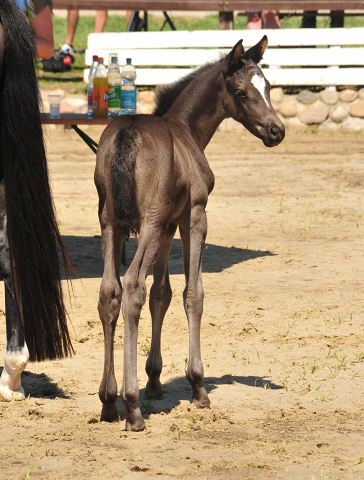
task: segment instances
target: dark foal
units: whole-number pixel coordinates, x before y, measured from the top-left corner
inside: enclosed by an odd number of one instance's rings
[[[4,280],[5,294],[7,341],[4,358],[4,366],[0,380],[0,400],[24,399],[24,391],[21,385],[21,373],[29,361],[59,358],[72,352],[72,348],[67,330],[66,313],[63,301],[58,250],[62,252],[67,271],[68,260],[56,222],[48,178],[47,164],[40,115],[39,92],[35,69],[35,54],[34,35],[25,16],[13,0],[0,0],[0,272]]]
[[[269,147],[277,146],[283,139],[286,131],[270,103],[269,92],[270,86],[258,65],[267,46],[266,36],[246,53],[240,40],[227,56],[213,63],[206,65],[174,84],[166,86],[158,93],[154,115],[141,115],[120,117],[112,121],[102,135],[98,149],[95,181],[99,195],[99,217],[101,226],[104,269],[98,308],[104,331],[105,345],[104,371],[99,393],[103,406],[100,420],[114,421],[119,419],[116,407],[117,387],[114,371],[113,346],[115,329],[121,306],[125,324],[124,337],[124,377],[120,394],[126,410],[126,428],[137,431],[144,428],[144,421],[138,404],[139,394],[137,375],[137,335],[141,309],[146,300],[146,277],[153,268],[153,281],[149,303],[152,319],[152,337],[150,353],[146,365],[148,380],[145,393],[148,398],[159,398],[163,395],[160,380],[162,365],[160,345],[162,323],[172,297],[168,269],[168,258],[173,237],[178,226],[181,235],[186,286],[183,296],[189,327],[189,361],[186,375],[192,386],[194,403],[200,407],[208,407],[210,402],[204,386],[204,375],[200,349],[200,326],[204,296],[201,274],[201,257],[207,232],[206,203],[214,185],[214,176],[203,152],[222,120],[232,116]],[[138,234],[138,250],[121,284],[119,275],[121,248],[124,240],[132,234]]]

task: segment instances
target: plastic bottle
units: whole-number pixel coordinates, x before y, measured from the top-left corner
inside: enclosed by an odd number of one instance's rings
[[[117,61],[117,57],[113,56],[109,67],[108,74],[108,100],[109,104],[108,117],[114,117],[120,115],[121,101],[121,84],[122,84],[120,71],[118,65]]]
[[[116,57],[116,62],[118,66],[120,72],[120,67],[118,59],[118,54],[116,53],[109,53],[108,64],[108,69],[109,69],[112,62],[112,58],[115,57]]]
[[[94,77],[93,84],[94,91],[93,102],[93,115],[97,117],[107,117],[108,113],[108,81],[107,76],[106,69],[103,62],[104,61],[103,57],[99,57],[98,64]]]
[[[87,91],[88,111],[88,115],[91,116],[93,115],[93,81],[94,77],[98,64],[98,56],[94,54],[93,59],[89,73]]]
[[[131,63],[131,58],[126,58],[127,64],[123,67],[121,75],[123,83],[121,89],[121,114],[136,114],[136,88],[135,83],[136,75],[136,71],[135,67]]]

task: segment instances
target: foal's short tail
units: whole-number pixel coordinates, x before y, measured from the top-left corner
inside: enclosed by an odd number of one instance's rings
[[[140,137],[138,131],[130,127],[119,131],[116,137],[114,145],[112,163],[112,179],[113,199],[114,209],[118,223],[123,233],[127,239],[132,235],[138,233],[140,228],[136,200],[136,192],[135,171],[136,159],[138,150],[140,143]]]
[[[67,327],[67,316],[64,303],[60,278],[60,266],[58,256],[58,247],[62,256],[68,278],[70,263],[60,235],[55,217],[48,177],[47,165],[40,114],[40,98],[35,69],[35,52],[34,36],[25,16],[13,0],[0,0],[0,21],[5,32],[6,42],[4,66],[0,86],[0,158],[4,176],[7,218],[7,232],[10,249],[10,258],[14,279],[14,288],[31,361],[58,358],[71,354],[73,351]]]

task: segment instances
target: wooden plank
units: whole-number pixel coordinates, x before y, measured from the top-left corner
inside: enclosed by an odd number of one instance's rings
[[[265,75],[273,87],[274,86],[335,86],[352,85],[354,86],[363,84],[364,72],[364,68],[337,68],[339,69],[322,68],[312,69],[308,68],[306,69],[263,69]]]
[[[121,65],[125,63],[125,58],[132,58],[133,65],[137,67],[145,67],[149,66],[160,67],[194,67],[202,65],[205,63],[218,60],[222,55],[226,55],[231,49],[166,49],[162,51],[157,49],[152,49],[148,50],[142,49],[128,50],[115,48],[107,50],[86,50],[86,64],[90,65],[92,61],[92,56],[97,55],[107,60],[110,53],[117,53]],[[364,66],[364,48],[345,48],[335,47],[333,48],[301,48],[279,49],[268,48],[261,63],[263,65],[300,66]]]
[[[272,86],[301,86],[305,85],[309,86],[352,85],[362,85],[364,76],[364,68],[303,68],[289,68],[275,69],[263,68],[262,70]],[[137,86],[155,86],[174,82],[194,70],[189,68],[144,68],[138,70],[137,82]],[[84,78],[87,83],[88,69],[84,70]]]
[[[107,118],[97,117],[90,117],[86,114],[67,113],[61,114],[59,118],[51,118],[49,113],[41,113],[41,120],[42,124],[68,125],[108,125],[112,119]]]
[[[243,38],[243,44],[247,47],[254,45],[261,39],[263,35],[267,35],[269,46],[273,47],[282,46],[287,47],[291,46],[295,47],[313,45],[319,46],[332,45],[364,45],[364,28],[331,28],[329,29],[315,29],[251,30],[190,31],[132,32],[108,33],[91,33],[88,38],[88,49],[92,50],[103,49],[135,49],[176,48],[232,48],[239,39]]]
[[[126,49],[113,49],[103,50],[99,49],[93,50],[86,49],[85,58],[86,65],[92,64],[92,56],[97,55],[107,60],[110,53],[117,53],[120,65],[125,64],[127,58],[131,58],[134,66],[139,67],[151,66],[160,67],[166,66],[170,67],[174,66],[193,67],[198,66],[210,61],[218,60],[220,56],[228,53],[231,49],[223,49],[219,50],[213,49],[171,49],[165,50],[153,49],[149,50],[141,49],[127,50]]]
[[[251,1],[239,0],[157,0],[153,1],[143,0],[53,0],[54,8],[67,9],[100,9],[115,10],[164,11],[172,10],[193,11],[212,11],[229,12],[243,10],[265,9],[300,10],[316,10],[320,9],[337,10],[345,10],[343,9],[357,10],[364,9],[364,1],[320,0],[315,1],[309,0],[282,0]]]

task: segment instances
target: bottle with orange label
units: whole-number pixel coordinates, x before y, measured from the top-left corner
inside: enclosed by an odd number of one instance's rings
[[[99,57],[99,62],[94,76],[93,85],[94,92],[93,99],[93,116],[98,117],[107,117],[108,113],[108,80],[107,76],[106,69],[103,62],[104,61],[103,57]]]

